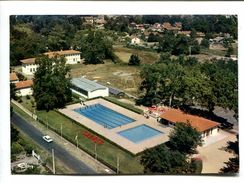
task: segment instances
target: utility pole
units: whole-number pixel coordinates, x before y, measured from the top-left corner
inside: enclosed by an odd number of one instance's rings
[[[95,147],[97,147],[95,142],[94,144],[94,149],[95,155],[95,159],[97,159],[97,148]]]
[[[46,119],[47,131],[48,129],[48,122],[47,117],[46,115]]]
[[[191,50],[192,46],[189,46],[189,56],[191,56]]]
[[[52,149],[52,154],[53,168],[53,174],[55,174],[55,162],[54,153],[54,149]]]
[[[62,138],[62,122],[61,124],[60,130],[61,132],[61,140]]]
[[[117,174],[119,174],[119,156],[117,154]]]
[[[78,148],[78,133],[77,133],[75,138],[76,140],[77,145],[76,143],[77,146],[77,150]]]

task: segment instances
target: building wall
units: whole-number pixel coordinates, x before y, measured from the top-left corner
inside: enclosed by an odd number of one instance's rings
[[[132,44],[140,44],[140,39],[138,38],[133,38],[131,41]]]
[[[22,96],[31,95],[33,94],[33,92],[32,88],[22,88],[24,89],[20,89],[16,91],[16,95],[18,96]]]
[[[66,64],[75,64],[81,61],[80,56],[80,54],[69,54],[65,55],[66,60]]]
[[[18,80],[14,80],[10,81],[10,83],[18,83],[20,81]]]
[[[83,94],[79,92],[74,89],[71,89],[71,91],[83,97],[88,98],[88,96]]]
[[[104,89],[101,89],[90,92],[88,92],[88,98],[93,98],[101,96],[104,97],[109,96],[109,92],[108,88]]]
[[[38,64],[22,64],[22,73],[26,74],[27,75],[33,75],[36,71],[39,66]]]

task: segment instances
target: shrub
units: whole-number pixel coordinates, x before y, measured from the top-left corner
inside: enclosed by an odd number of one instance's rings
[[[11,153],[13,154],[17,154],[21,153],[24,149],[23,148],[18,142],[14,142],[13,144],[12,142],[11,149]]]

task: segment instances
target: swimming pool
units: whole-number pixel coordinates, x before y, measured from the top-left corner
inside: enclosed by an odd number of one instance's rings
[[[95,104],[84,107],[75,109],[74,110],[74,111],[90,119],[98,124],[99,124],[106,128],[110,129],[127,124],[135,121],[135,120],[124,115],[115,111],[100,104]]]
[[[118,132],[118,134],[122,136],[135,143],[140,143],[140,142],[156,136],[163,134],[164,133],[157,130],[146,125],[141,125],[122,131]]]

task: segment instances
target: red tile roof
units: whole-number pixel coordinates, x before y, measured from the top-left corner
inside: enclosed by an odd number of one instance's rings
[[[47,52],[42,54],[47,55],[48,55],[49,58],[54,57],[56,55],[61,55],[74,54],[78,54],[81,52],[74,50],[64,50],[62,51]]]
[[[21,89],[31,87],[33,85],[33,81],[31,80],[27,80],[25,81],[21,81],[17,83],[15,83],[16,89]]]
[[[18,80],[18,78],[16,74],[17,73],[12,72],[14,73],[10,73],[10,81],[14,81]]]
[[[207,130],[218,126],[220,124],[218,123],[213,121],[200,117],[188,114],[183,112],[183,111],[176,109],[168,109],[168,110],[164,112],[164,113],[160,115],[160,117],[174,123],[179,122],[187,123],[189,121],[192,127],[196,128],[199,132],[203,132]]]
[[[63,50],[65,51],[60,51],[48,52],[42,53],[45,55],[46,55],[50,58],[54,57],[56,55],[61,55],[74,54],[78,54],[81,52],[74,50]],[[24,59],[19,61],[25,64],[31,64],[35,63],[36,58],[27,58],[29,59]]]
[[[35,63],[36,58],[27,58],[29,59],[24,59],[19,61],[22,62],[24,64],[31,64]]]

